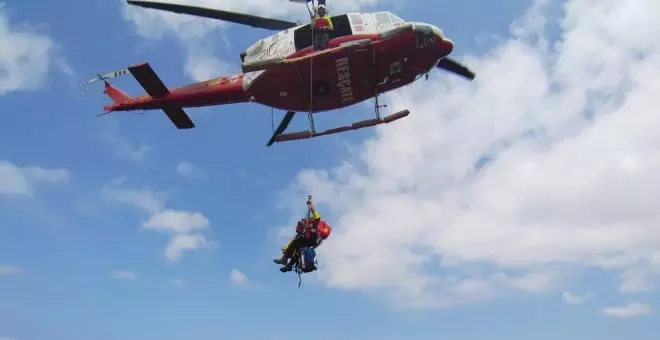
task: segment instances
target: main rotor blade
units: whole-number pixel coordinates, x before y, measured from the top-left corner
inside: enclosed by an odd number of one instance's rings
[[[452,59],[448,58],[444,58],[435,66],[437,67],[472,80],[476,77],[475,73],[465,66]]]
[[[185,14],[221,20],[242,24],[254,27],[275,30],[283,30],[297,26],[297,24],[292,22],[269,18],[260,17],[252,15],[232,12],[205,8],[185,5],[146,1],[141,1],[127,0],[128,4],[142,7],[167,11],[176,13]]]

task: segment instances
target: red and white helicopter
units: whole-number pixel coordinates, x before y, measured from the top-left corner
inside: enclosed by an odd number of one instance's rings
[[[382,118],[379,112],[378,95],[408,85],[437,67],[473,80],[476,75],[466,67],[447,57],[453,51],[454,43],[437,27],[428,23],[408,22],[387,11],[371,13],[350,13],[331,16],[334,28],[329,34],[327,48],[314,51],[311,24],[302,24],[251,15],[177,4],[128,0],[129,4],[143,7],[228,21],[260,28],[281,31],[258,41],[241,53],[242,72],[192,84],[177,88],[167,88],[148,63],[134,65],[119,71],[101,75],[87,82],[104,81],[106,93],[114,103],[104,107],[104,114],[116,111],[149,110],[162,109],[178,129],[194,128],[194,124],[182,108],[253,102],[287,112],[267,145],[277,142],[310,138],[387,123],[407,116],[410,111],[404,110]],[[375,97],[375,118],[320,132],[315,131],[313,113],[344,108]],[[134,98],[112,85],[107,80],[130,72],[148,94]],[[308,112],[310,124],[309,131],[284,133],[296,112]],[[292,2],[305,3],[312,17],[318,7],[311,0],[288,0]]]

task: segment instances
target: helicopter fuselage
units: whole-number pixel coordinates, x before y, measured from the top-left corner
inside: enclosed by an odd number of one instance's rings
[[[428,72],[444,57],[450,54],[454,45],[439,29],[431,24],[406,22],[388,12],[373,13],[350,13],[333,17],[334,30],[330,35],[327,48],[329,53],[314,51],[312,45],[312,33],[309,24],[291,28],[257,41],[242,54],[244,64],[273,62],[273,66],[267,66],[262,70],[244,73],[242,81],[243,89],[251,101],[283,110],[317,112],[337,109],[355,104],[373,97],[378,94],[393,90],[409,84]],[[291,61],[282,64],[282,58]]]

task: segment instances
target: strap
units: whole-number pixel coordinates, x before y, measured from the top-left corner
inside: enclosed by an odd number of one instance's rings
[[[302,282],[302,273],[300,269],[300,262],[301,260],[300,257],[295,267],[295,271],[297,274],[299,279],[298,286],[300,289]]]

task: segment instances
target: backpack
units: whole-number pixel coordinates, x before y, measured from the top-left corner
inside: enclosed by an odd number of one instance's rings
[[[318,263],[316,257],[316,250],[310,247],[300,249],[301,255],[297,265],[300,272],[305,273],[311,272],[318,269]]]

